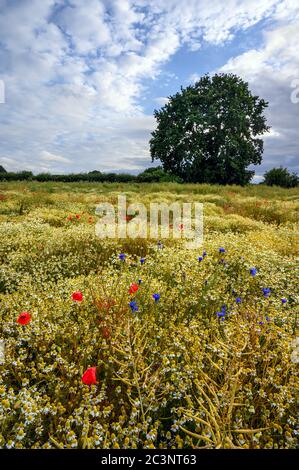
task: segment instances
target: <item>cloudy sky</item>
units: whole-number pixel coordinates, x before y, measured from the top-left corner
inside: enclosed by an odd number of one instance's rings
[[[227,71],[236,73],[248,81],[252,90],[269,101],[268,122],[272,127],[271,132],[266,138],[263,164],[257,167],[255,181],[259,181],[265,170],[278,165],[286,166],[292,171],[299,171],[299,0],[40,0],[0,0],[0,162],[7,170],[16,171],[27,169],[35,173],[47,171],[61,173],[93,170],[138,172],[151,165],[148,142],[155,125],[153,110],[163,105],[168,96],[207,72]],[[1,89],[5,85],[5,103],[1,103]]]

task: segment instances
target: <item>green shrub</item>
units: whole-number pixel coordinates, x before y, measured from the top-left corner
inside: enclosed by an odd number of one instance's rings
[[[299,185],[299,178],[297,174],[295,173],[290,173],[287,169],[287,168],[280,167],[278,168],[274,168],[270,170],[264,174],[264,181],[263,183],[269,186],[280,186],[286,188],[290,188],[295,187]]]

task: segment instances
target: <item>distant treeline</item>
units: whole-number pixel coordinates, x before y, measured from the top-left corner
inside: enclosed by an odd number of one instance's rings
[[[13,172],[8,172],[2,167],[4,171],[0,171],[0,181],[25,181],[54,182],[108,182],[112,183],[147,182],[168,182],[172,181],[177,182],[181,182],[180,178],[168,174],[160,167],[150,168],[146,170],[138,175],[133,175],[125,173],[103,173],[97,170],[86,173],[56,174],[58,175],[47,173],[42,173],[35,175],[31,171]]]
[[[183,183],[184,181],[179,177],[168,173],[160,166],[147,169],[138,175],[134,175],[126,173],[103,173],[97,170],[86,173],[57,174],[43,173],[35,175],[31,171],[13,172],[7,172],[0,164],[0,181],[27,181],[50,182],[82,182],[135,183],[172,182]],[[278,168],[273,168],[264,174],[264,180],[259,184],[265,184],[269,186],[277,185],[281,187],[290,188],[299,186],[299,176],[295,173],[291,173],[285,168],[280,167]]]

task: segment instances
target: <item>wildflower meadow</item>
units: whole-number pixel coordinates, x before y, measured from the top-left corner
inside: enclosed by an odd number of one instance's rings
[[[7,449],[69,449],[165,449],[200,448],[285,449],[298,447],[298,369],[299,355],[298,322],[298,189],[279,189],[259,185],[246,187],[179,184],[125,184],[12,182],[0,184],[0,336],[2,351],[0,358],[0,447]],[[125,194],[129,202],[200,202],[204,210],[204,238],[201,248],[187,249],[182,240],[145,238],[99,239],[94,228],[98,220],[95,208],[101,201],[116,204],[118,194]],[[133,216],[126,216],[129,225]]]

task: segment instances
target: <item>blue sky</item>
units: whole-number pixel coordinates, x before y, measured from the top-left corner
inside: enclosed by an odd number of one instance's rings
[[[156,97],[162,95],[166,92],[167,96],[174,94],[179,90],[180,86],[187,86],[194,82],[194,79],[208,73],[214,73],[227,63],[230,58],[238,56],[247,50],[257,47],[262,40],[262,35],[266,22],[262,20],[257,24],[243,31],[238,31],[231,39],[220,45],[214,45],[209,43],[203,42],[199,50],[193,51],[183,45],[170,59],[165,65],[164,70],[165,78],[161,78],[147,83],[148,88],[146,96],[150,98],[144,105],[144,109],[146,113],[152,113],[159,103],[155,102]]]
[[[299,112],[299,6],[298,0],[210,0],[189,0],[185,2],[178,0],[31,0],[0,0],[0,83],[5,86],[5,102],[0,104],[0,164],[12,171],[28,169],[34,172],[76,172],[94,170],[139,172],[151,165],[148,142],[155,125],[153,110],[162,106],[168,96],[194,81],[204,73],[231,72],[238,74],[248,81],[251,89],[269,102],[267,113],[271,131],[266,137],[263,164],[257,167],[255,181],[260,181],[264,172],[274,166],[283,165],[294,171],[299,172],[299,146],[298,142]]]

